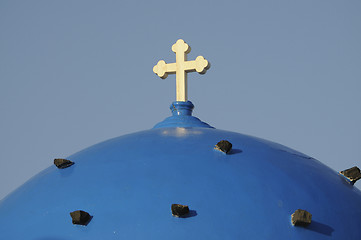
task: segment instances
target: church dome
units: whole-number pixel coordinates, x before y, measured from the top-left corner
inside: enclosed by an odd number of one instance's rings
[[[3,200],[0,205],[0,239],[179,239],[359,239],[361,235],[361,192],[350,184],[345,178],[313,158],[279,144],[238,133],[215,129],[190,115],[193,106],[189,101],[180,104],[176,102],[171,105],[173,116],[158,124],[152,129],[115,138],[95,145],[68,157],[74,164],[60,169],[54,165],[41,172]],[[297,209],[307,210],[312,216],[311,224],[307,226],[293,226],[291,216]],[[91,218],[85,225],[73,224],[70,212],[81,210],[90,214]],[[173,217],[171,209],[172,204],[188,205],[189,213],[181,217]],[[215,149],[215,145],[222,140],[226,140],[232,144],[232,149],[227,153]]]
[[[189,101],[177,101],[171,104],[172,116],[159,123],[152,129],[122,136],[97,144],[63,159],[56,159],[53,165],[39,173],[0,202],[0,239],[62,240],[83,239],[150,239],[228,240],[245,239],[338,239],[359,240],[361,235],[361,192],[352,184],[352,180],[336,172],[315,159],[279,144],[258,138],[238,133],[216,129],[192,115],[193,104]]]

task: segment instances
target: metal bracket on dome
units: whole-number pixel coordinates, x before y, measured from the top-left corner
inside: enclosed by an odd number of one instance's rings
[[[89,213],[81,210],[77,210],[69,213],[72,219],[72,223],[78,225],[82,225],[86,226],[91,221],[92,217]]]
[[[54,159],[54,166],[55,164],[57,168],[62,169],[72,166],[75,163],[71,161],[66,159]]]
[[[360,169],[356,166],[353,167],[339,172],[341,175],[345,177],[348,182],[353,185],[357,180],[361,179],[361,174]]]
[[[223,140],[219,141],[215,146],[214,149],[215,149],[224,153],[227,154],[231,151],[232,147],[232,145],[229,141],[225,140]]]
[[[294,226],[308,226],[311,222],[312,218],[312,214],[305,210],[299,209],[297,209],[291,216],[291,221]]]

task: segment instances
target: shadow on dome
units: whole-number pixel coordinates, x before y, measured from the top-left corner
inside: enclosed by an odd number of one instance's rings
[[[305,228],[307,229],[324,235],[331,236],[334,229],[331,227],[325,224],[312,220],[312,223],[307,227]]]

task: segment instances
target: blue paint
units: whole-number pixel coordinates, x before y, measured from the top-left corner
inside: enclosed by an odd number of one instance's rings
[[[194,107],[193,103],[189,101],[185,102],[179,101],[175,101],[170,105],[171,113],[172,111],[172,116],[167,118],[163,121],[155,125],[154,128],[175,127],[197,127],[214,128],[197,118],[193,116],[192,115],[192,111]]]
[[[282,145],[237,133],[211,128],[195,120],[189,120],[191,111],[191,103],[177,104],[172,117],[168,118],[153,129],[122,136],[95,145],[68,157],[76,163],[67,169],[58,169],[53,165],[37,175],[0,202],[0,239],[72,240],[77,239],[192,239],[196,240],[205,239],[229,240],[242,239],[338,239],[359,240],[361,235],[361,192],[333,170],[312,158]],[[313,215],[311,225],[307,228],[291,226],[291,214],[297,209],[305,209]],[[83,210],[88,212],[94,217],[87,226],[72,225],[69,213],[76,210]],[[170,206],[175,203],[188,205],[193,214],[187,218],[177,218],[172,216]],[[224,138],[233,144],[233,150],[227,155],[214,149],[214,145]],[[192,127],[173,127],[177,125],[192,125]]]

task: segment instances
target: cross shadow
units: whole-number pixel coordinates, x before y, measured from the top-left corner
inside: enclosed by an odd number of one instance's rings
[[[306,229],[322,234],[329,236],[331,236],[334,229],[331,227],[322,223],[312,220],[311,224],[309,226],[305,227]]]

